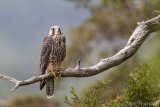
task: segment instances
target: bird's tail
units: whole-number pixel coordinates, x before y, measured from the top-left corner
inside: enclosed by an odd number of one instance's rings
[[[54,77],[49,77],[51,78],[47,78],[45,82],[46,82],[46,90],[47,98],[51,98],[54,97]]]
[[[41,80],[40,83],[40,90],[42,90],[45,85],[45,80]]]

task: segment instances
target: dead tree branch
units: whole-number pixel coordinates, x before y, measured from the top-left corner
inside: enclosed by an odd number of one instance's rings
[[[100,73],[113,67],[118,65],[122,63],[135,54],[139,48],[145,40],[151,33],[156,32],[160,30],[160,15],[156,17],[146,21],[139,22],[137,23],[138,25],[125,46],[125,47],[116,54],[111,57],[103,59],[100,62],[93,66],[89,67],[81,68],[80,65],[80,61],[79,59],[78,65],[74,68],[69,68],[62,71],[61,72],[61,77],[86,77],[95,75]],[[35,76],[29,79],[21,81],[17,80],[14,78],[0,74],[0,79],[3,79],[8,81],[14,84],[15,84],[15,86],[12,90],[12,91],[20,87],[21,86],[28,85],[39,81],[49,77],[49,74],[39,75],[41,76]]]
[[[20,87],[21,86],[32,84],[44,79],[49,77],[49,74],[39,75],[41,76],[35,76],[29,79],[20,81],[16,79],[15,78],[0,74],[0,79],[6,80],[14,84],[15,86],[10,90],[13,91]]]

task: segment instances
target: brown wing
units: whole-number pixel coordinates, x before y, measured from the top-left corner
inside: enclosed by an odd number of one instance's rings
[[[66,40],[64,35],[62,35],[61,38],[61,61],[63,61],[65,59],[66,55]]]
[[[40,63],[40,71],[41,75],[45,74],[47,67],[47,66],[49,62],[49,57],[51,52],[52,42],[52,37],[50,36],[46,36],[43,41],[42,48],[41,48]],[[45,83],[44,79],[43,81],[40,81],[40,90],[44,87]]]

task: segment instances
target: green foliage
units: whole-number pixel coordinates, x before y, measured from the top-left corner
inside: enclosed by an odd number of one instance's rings
[[[160,74],[160,60],[152,60],[154,59],[146,61],[147,62],[142,65],[136,68],[130,72],[128,76],[129,78],[129,80],[125,83],[126,85],[123,89],[122,93],[118,95],[115,97],[111,98],[112,94],[106,94],[109,93],[114,92],[114,88],[109,92],[106,87],[110,85],[110,84],[113,80],[109,83],[105,84],[107,83],[100,81],[97,82],[93,85],[85,92],[84,92],[82,97],[81,98],[77,95],[76,91],[72,86],[71,91],[72,96],[72,101],[69,101],[67,96],[66,98],[65,96],[65,102],[73,107],[159,107],[160,105],[160,96],[159,98],[160,92],[160,78],[159,80]]]
[[[141,68],[137,69],[132,73],[131,73],[130,77],[130,81],[128,85],[126,97],[128,100],[129,101],[134,102],[139,100],[143,102],[151,102],[155,100],[154,96],[155,97],[158,97],[154,95],[158,95],[157,93],[157,88],[159,87],[155,86],[155,82],[156,84],[157,82],[154,77],[153,79],[151,72],[152,74],[150,67],[147,65],[145,65]],[[158,85],[157,83],[156,85]]]
[[[100,106],[102,103],[103,91],[106,85],[106,83],[102,81],[97,81],[96,84],[92,85],[88,91],[84,93],[85,100],[84,98],[84,100],[85,104],[89,105],[91,107],[100,107]]]
[[[160,90],[159,92],[160,86],[159,88],[160,80],[159,78],[160,74],[160,68],[159,63],[160,65],[160,60],[157,61],[153,60],[149,60],[148,63],[141,66],[137,68],[130,73],[130,76],[128,84],[125,90],[124,91],[123,95],[119,96],[115,99],[109,102],[109,104],[107,101],[104,107],[140,107],[159,107],[160,105],[159,100]]]
[[[80,100],[75,89],[73,88],[75,87],[71,87],[70,93],[71,93],[73,97],[72,96],[73,103],[81,103],[81,98]],[[74,105],[69,101],[67,96],[65,96],[65,98],[64,102],[70,105]]]
[[[76,91],[73,87],[71,87],[71,91],[70,91],[72,95],[72,101],[69,101],[67,96],[65,96],[65,101],[63,101],[67,104],[71,105],[73,107],[101,107],[102,102],[103,104],[102,100],[103,102],[102,98],[104,94],[103,93],[104,88],[105,90],[106,83],[102,81],[98,81],[90,87],[85,93],[84,91],[84,94],[82,98],[79,98]]]

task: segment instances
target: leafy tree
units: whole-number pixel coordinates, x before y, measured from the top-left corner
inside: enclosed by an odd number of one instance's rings
[[[74,107],[120,107],[159,107],[160,105],[160,99],[159,97],[160,93],[159,88],[160,90],[160,81],[159,76],[160,78],[160,71],[159,73],[160,65],[159,67],[160,61],[160,60],[156,61],[152,59],[153,60],[148,60],[147,62],[131,71],[128,75],[129,79],[129,81],[125,83],[122,93],[118,94],[113,97],[108,97],[114,94],[115,94],[114,89],[114,88],[109,91],[108,90],[107,88],[114,79],[108,83],[107,84],[103,82],[99,81],[93,85],[86,91],[84,93],[82,97],[80,98],[76,93],[76,91],[72,86],[71,93],[73,96],[72,101],[69,101],[67,96],[66,98],[65,96],[65,102],[69,104]],[[106,93],[111,93],[109,94]]]
[[[124,91],[123,95],[119,96],[117,96],[117,98],[113,100],[108,103],[106,101],[106,103],[105,107],[125,107],[123,106],[130,107],[159,107],[160,105],[159,100],[160,90],[159,92],[160,86],[159,88],[160,81],[159,77],[160,75],[159,68],[160,70],[159,63],[160,65],[160,60],[157,61],[153,60],[149,60],[148,63],[146,63],[132,71],[129,76],[129,81],[125,90]]]
[[[103,94],[104,96],[103,91],[106,85],[106,83],[102,81],[98,81],[90,87],[85,93],[84,91],[84,95],[81,99],[77,94],[76,91],[72,86],[70,93],[71,91],[72,97],[72,101],[69,101],[68,97],[66,96],[65,95],[65,100],[64,102],[74,107],[102,107],[100,106],[104,101],[102,100]]]

